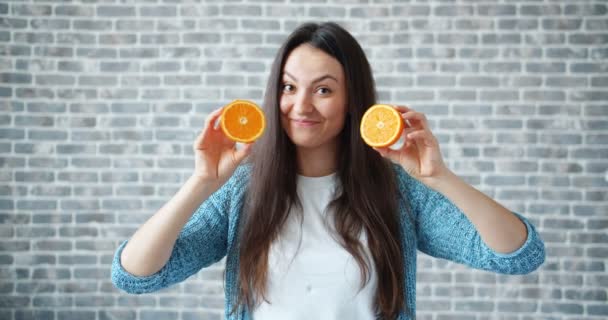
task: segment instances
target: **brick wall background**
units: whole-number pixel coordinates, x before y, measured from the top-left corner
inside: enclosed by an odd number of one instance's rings
[[[193,168],[191,144],[209,111],[237,97],[260,102],[271,60],[285,36],[303,21],[332,20],[343,24],[359,39],[373,65],[382,102],[406,104],[427,113],[450,167],[478,188],[533,220],[546,242],[548,258],[541,270],[527,276],[500,276],[419,255],[418,292],[418,319],[599,319],[608,317],[606,265],[608,261],[608,62],[608,9],[606,1],[318,1],[206,1],[182,0],[114,1],[38,1],[2,0],[0,7],[0,319],[217,319],[223,318],[222,263],[204,270],[184,283],[156,294],[137,296],[120,293],[109,283],[110,263],[115,248],[177,191]]]

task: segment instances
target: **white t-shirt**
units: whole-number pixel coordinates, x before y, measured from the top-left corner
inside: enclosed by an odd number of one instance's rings
[[[269,254],[269,264],[267,290],[267,298],[271,304],[264,301],[252,313],[252,318],[258,320],[313,319],[375,319],[373,311],[373,299],[377,286],[377,275],[367,245],[366,235],[363,231],[360,239],[366,251],[369,269],[369,282],[361,290],[362,279],[358,263],[332,236],[339,237],[335,231],[332,212],[325,211],[333,197],[338,181],[336,173],[322,177],[297,176],[297,192],[302,204],[303,220],[300,226],[299,208],[293,208],[279,237],[271,246]]]

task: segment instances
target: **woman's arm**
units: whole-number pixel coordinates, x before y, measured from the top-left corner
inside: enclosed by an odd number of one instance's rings
[[[122,267],[131,274],[137,276],[148,276],[157,272],[166,264],[170,257],[176,240],[180,232],[196,210],[215,190],[199,178],[191,176],[179,190],[172,199],[168,202],[136,231],[122,251],[120,258]]]
[[[500,253],[509,253],[515,251],[523,245],[527,238],[527,232],[526,227],[520,219],[504,207],[492,199],[468,184],[450,170],[446,170],[446,172],[433,178],[424,181],[431,188],[442,194],[461,210],[474,225],[484,242],[493,250]]]
[[[527,230],[525,224],[515,215],[498,203],[466,183],[447,168],[442,158],[437,140],[430,129],[425,115],[404,106],[397,106],[396,109],[402,113],[402,118],[406,125],[405,131],[406,141],[400,149],[380,148],[375,149],[382,155],[399,164],[410,175],[428,187],[440,193],[456,205],[473,224],[487,246],[498,253],[507,253],[515,251],[523,245],[527,238]]]

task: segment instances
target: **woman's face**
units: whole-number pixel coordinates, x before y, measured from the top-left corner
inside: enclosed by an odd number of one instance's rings
[[[283,128],[291,140],[297,147],[304,148],[335,147],[337,145],[338,137],[344,126],[346,115],[346,91],[345,78],[342,66],[336,59],[322,51],[307,44],[303,44],[293,50],[289,55],[285,63],[282,75],[282,90],[280,98],[281,122]]]

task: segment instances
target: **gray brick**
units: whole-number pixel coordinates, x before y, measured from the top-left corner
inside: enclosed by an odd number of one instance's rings
[[[489,175],[491,176],[487,176],[484,180],[484,183],[489,185],[496,186],[511,186],[524,185],[525,183],[525,177],[521,176],[505,176],[503,175],[497,176]]]
[[[56,259],[54,255],[48,254],[43,254],[38,253],[34,254],[23,254],[16,257],[15,262],[16,265],[45,265],[47,266],[56,264]],[[26,278],[30,278],[27,275]]]
[[[455,77],[451,76],[422,76],[422,75],[417,77],[417,85],[420,86],[430,86],[435,87],[440,86],[454,86],[456,82]]]
[[[100,310],[102,311],[98,311],[98,319],[101,320],[112,320],[116,319],[131,320],[135,320],[136,318],[136,312],[133,310]]]
[[[288,5],[266,5],[264,12],[265,16],[273,18],[280,17],[280,18],[289,17],[300,17],[306,15],[306,8],[302,6]],[[245,15],[248,16],[250,15]]]
[[[54,311],[50,310],[16,310],[14,315],[14,319],[17,320],[53,320],[55,319],[55,315]]]
[[[469,45],[478,43],[478,36],[474,34],[447,33],[442,33],[437,36],[437,43],[441,44],[452,45],[456,45],[456,44],[460,45],[465,44]]]
[[[178,314],[177,312],[171,311],[153,311],[143,310],[140,314],[140,319],[143,320],[149,320],[162,318],[165,319],[172,319],[177,318]]]
[[[460,76],[459,84],[462,86],[485,87],[498,87],[500,83],[498,78],[489,76],[462,76],[461,78]]]
[[[11,12],[16,15],[33,16],[47,16],[52,14],[52,7],[49,5],[39,5],[31,4],[23,5],[13,4],[11,7]]]
[[[101,17],[122,17],[135,16],[136,12],[135,7],[129,6],[119,5],[121,6],[115,5],[101,5],[96,7],[97,15]]]
[[[168,6],[145,6],[139,7],[139,15],[145,17],[162,17],[164,18],[169,17],[173,17],[177,15],[177,8],[174,6]]]
[[[33,248],[37,250],[46,251],[70,251],[72,248],[72,244],[70,241],[60,240],[45,240],[43,241],[38,241],[33,244]],[[69,270],[66,269],[68,272],[65,276],[66,279],[69,278],[69,274]],[[42,268],[40,272],[45,272],[49,270],[43,269]]]
[[[571,300],[587,300],[606,301],[608,298],[605,291],[597,290],[589,290],[571,289],[567,289],[564,293],[565,298]]]
[[[133,44],[137,43],[137,35],[135,34],[103,34],[99,36],[99,42],[100,44],[111,45],[126,45]]]
[[[76,307],[110,307],[114,305],[114,297],[110,296],[76,296],[74,302]]]
[[[228,16],[257,16],[261,15],[262,11],[261,7],[257,5],[223,5],[221,9],[222,14]]]
[[[564,44],[566,40],[566,35],[559,33],[536,33],[532,34],[527,34],[525,37],[525,43],[533,45],[553,45]]]
[[[523,124],[521,120],[509,119],[488,119],[482,121],[482,126],[487,128],[502,129],[519,129],[523,127]]]
[[[110,30],[112,29],[112,21],[108,20],[74,20],[73,23],[74,29],[79,30],[101,31]]]
[[[459,303],[455,305],[456,312],[457,311],[469,311],[473,310],[480,311],[490,311],[494,310],[495,307],[494,302],[482,301],[467,301],[465,302]]]
[[[514,34],[485,34],[482,36],[481,43],[484,44],[510,44],[514,45],[518,44],[522,42],[521,35],[516,33],[512,33]]]
[[[491,5],[481,5],[477,6],[477,11],[479,15],[486,16],[501,16],[516,15],[516,5],[499,5],[493,4]]]
[[[583,120],[585,121],[581,121],[583,128],[590,130],[605,130],[608,126],[608,121],[598,120]]]
[[[538,302],[498,302],[497,307],[498,312],[506,312],[527,313],[534,313],[538,308]]]
[[[587,87],[588,83],[587,78],[582,77],[566,76],[547,76],[545,82],[547,86],[556,87]]]
[[[545,48],[545,55],[550,58],[576,58],[583,59],[588,57],[588,48]]]
[[[180,9],[180,15],[187,17],[204,17],[215,16],[219,15],[220,9],[219,11],[219,6],[215,5],[207,5],[203,6],[195,5],[194,6],[188,5],[183,5]]]
[[[550,30],[577,30],[581,28],[582,24],[582,19],[565,19],[543,19],[542,22],[543,29]]]
[[[345,16],[347,12],[345,8],[339,7],[324,6],[322,7],[313,7],[315,6],[308,8],[308,15],[315,18],[341,17]],[[350,10],[354,10],[356,9],[352,9]]]
[[[529,5],[521,5],[518,12],[522,15],[536,15],[540,16],[543,15],[549,16],[556,15],[560,15],[562,11],[559,4],[552,5],[547,4],[539,5]]]
[[[595,87],[604,87],[608,86],[608,77],[601,76],[603,77],[592,77],[591,80],[591,85]]]
[[[589,17],[585,17],[585,28],[588,30],[598,30],[602,31],[607,29],[608,27],[608,23],[605,19],[599,18],[601,19],[592,19]]]
[[[437,16],[469,16],[473,15],[474,7],[469,5],[439,5],[434,8],[433,13]]]
[[[564,270],[567,271],[600,271],[605,271],[605,267],[603,263],[600,261],[564,261]]]
[[[86,34],[72,33],[63,33],[57,36],[57,43],[60,44],[73,44],[77,45],[90,44],[95,44],[96,40],[97,39],[95,35]]]
[[[586,136],[586,143],[589,144],[608,144],[608,135],[604,134],[590,134]]]
[[[569,15],[604,15],[607,13],[607,9],[606,5],[600,4],[595,5],[585,4],[569,4],[564,7],[564,14]]]
[[[555,90],[551,91],[547,90],[535,90],[533,91],[525,91],[523,97],[526,101],[565,101],[566,99],[565,93],[563,91]]]
[[[66,268],[47,268],[41,269],[35,269],[32,275],[32,279],[56,280],[69,279],[70,277],[70,270]]]
[[[407,5],[399,4],[391,6],[391,11],[392,15],[397,16],[428,16],[430,13],[430,7],[426,5],[413,5],[405,4]]]
[[[605,72],[608,68],[605,64],[599,63],[575,63],[570,65],[570,71],[574,73],[586,73]]]
[[[608,34],[569,34],[568,39],[569,44],[583,45],[605,45],[608,41]]]
[[[440,99],[453,100],[476,100],[476,96],[477,96],[475,91],[457,90],[449,90],[445,89],[447,90],[440,90],[439,95]]]
[[[515,101],[519,99],[519,92],[517,91],[502,90],[498,91],[499,90],[495,90],[491,91],[481,91],[480,94],[480,100],[485,101]]]
[[[8,73],[4,72],[6,73],[0,73],[0,81],[4,83],[11,84],[31,84],[32,82],[32,76],[28,74],[20,73]]]
[[[97,291],[97,286],[95,282],[91,282],[78,281],[80,282],[61,282],[57,284],[57,291],[63,293],[93,293]]]
[[[54,228],[44,227],[18,227],[16,230],[17,237],[44,238],[53,237],[57,234]],[[48,262],[47,260],[43,262]],[[54,262],[54,258],[53,260],[52,262]]]
[[[369,27],[370,31],[382,31],[386,32],[391,31],[398,31],[407,30],[409,27],[408,21],[370,21]],[[362,11],[361,13],[357,12],[357,14],[366,15]],[[351,11],[351,15],[353,14]]]
[[[152,307],[156,305],[156,300],[154,297],[144,296],[140,296],[133,295],[129,296],[118,296],[117,301],[117,305],[123,307],[133,307],[137,306],[144,307],[149,306],[147,307]]]
[[[607,316],[608,314],[608,306],[607,306],[604,304],[599,304],[597,305],[588,305],[586,306],[587,310],[587,313],[590,315]]]
[[[4,296],[0,296],[0,308],[10,308],[14,309],[19,308],[19,309],[24,308],[30,303],[30,298],[25,296],[6,296],[2,295]]]
[[[553,303],[545,302],[541,304],[541,312],[546,313],[550,313],[573,314],[582,314],[584,309],[582,305],[578,304],[570,303]]]
[[[204,33],[199,32],[195,33],[188,33],[183,35],[183,39],[184,43],[188,44],[193,43],[191,44],[212,43],[219,43],[221,39],[220,35],[216,33]]]
[[[117,56],[117,50],[112,48],[77,48],[76,56],[79,57],[89,58],[93,59],[102,58],[116,58]]]
[[[481,20],[460,20],[454,21],[454,28],[460,30],[489,30],[493,29],[494,25],[494,21],[490,20],[483,20],[479,19]]]

